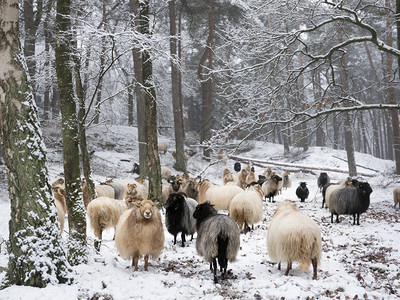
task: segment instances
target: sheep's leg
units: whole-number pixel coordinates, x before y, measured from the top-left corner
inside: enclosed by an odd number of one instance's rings
[[[147,271],[148,271],[148,261],[149,257],[150,256],[146,255],[144,257],[145,264],[144,265],[144,270]]]
[[[339,223],[339,216],[340,215],[336,214],[336,223]]]
[[[357,225],[360,225],[359,219],[360,215],[361,214],[357,213]]]
[[[139,254],[137,253],[135,253],[133,257],[132,266],[134,266],[134,271],[137,271],[138,269]]]
[[[102,240],[102,234],[103,230],[100,228],[98,239],[95,239],[94,244],[94,246],[97,252],[98,251],[99,253],[100,249],[100,248]]]
[[[213,260],[213,264],[214,272],[213,270],[214,276],[214,283],[217,283],[218,281],[216,273],[217,273],[217,261],[215,257]]]
[[[288,276],[289,272],[292,268],[292,262],[288,262],[287,264],[287,268],[285,274],[283,275]]]
[[[214,263],[210,262],[210,270],[213,271],[213,264]]]
[[[191,237],[191,241],[193,241],[193,239],[194,235],[192,233]]]
[[[174,246],[176,244],[176,240],[177,234],[174,234]]]
[[[317,280],[317,258],[315,258],[311,259],[311,260],[313,268],[313,280]]]
[[[186,238],[185,237],[185,233],[182,232],[181,237],[182,243],[182,247],[185,247]]]
[[[281,270],[281,262],[279,262],[278,265],[278,270]]]
[[[333,223],[333,213],[331,213],[331,223]]]

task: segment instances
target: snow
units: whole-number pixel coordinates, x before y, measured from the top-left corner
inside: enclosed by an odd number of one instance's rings
[[[312,146],[306,153],[292,148],[291,155],[283,157],[283,146],[269,143],[257,142],[252,150],[238,154],[242,157],[315,168],[314,174],[307,172],[295,172],[296,168],[290,167],[293,185],[276,198],[277,203],[264,202],[263,220],[255,226],[254,231],[241,235],[241,247],[236,261],[228,265],[228,279],[215,284],[207,263],[195,251],[195,239],[187,242],[185,247],[181,247],[179,234],[177,245],[173,245],[173,237],[165,230],[165,248],[158,260],[149,262],[149,272],[143,270],[144,260],[139,260],[139,272],[134,272],[129,262],[119,257],[113,241],[113,228],[104,233],[100,254],[93,249],[94,235],[89,223],[87,228],[89,251],[89,264],[73,267],[73,284],[52,284],[43,289],[20,286],[12,286],[0,291],[0,299],[90,299],[95,296],[105,299],[151,299],[276,299],[336,298],[400,299],[400,224],[399,219],[400,209],[394,209],[392,191],[400,179],[394,175],[394,162],[375,158],[369,155],[356,153],[358,172],[364,174],[363,179],[368,181],[373,189],[370,208],[360,216],[360,226],[352,226],[352,216],[340,216],[341,224],[331,224],[329,211],[321,208],[322,197],[317,187],[317,176],[326,169],[347,170],[346,155],[344,151]],[[299,270],[296,261],[288,276],[284,276],[286,265],[279,271],[269,258],[266,245],[267,228],[278,202],[285,199],[295,200],[300,209],[316,221],[321,230],[323,243],[322,261],[318,269],[318,280],[312,280],[312,270],[305,272]],[[134,162],[138,160],[136,130],[122,126],[98,126],[88,130],[89,151],[96,150],[92,158],[93,177],[97,183],[107,178],[132,178],[131,170]],[[0,166],[0,279],[4,278],[8,260],[5,242],[8,238],[8,225],[10,211],[4,166]],[[233,171],[234,160],[230,159],[227,164],[219,163],[211,164],[200,159],[199,153],[189,159],[189,171],[195,175],[199,174],[217,184],[222,184],[222,171],[226,167]],[[62,154],[60,149],[47,144],[50,177],[52,182],[62,174]],[[310,196],[305,203],[300,203],[294,193],[300,181],[306,181],[310,190]],[[169,141],[169,153],[160,154],[161,163],[171,168],[174,162],[171,154],[173,141],[164,135],[159,140]],[[344,179],[347,175],[330,171],[331,182]],[[264,168],[255,164],[256,173],[261,174]],[[68,233],[63,232],[63,244],[67,245]],[[279,174],[283,169],[276,165],[270,165]]]

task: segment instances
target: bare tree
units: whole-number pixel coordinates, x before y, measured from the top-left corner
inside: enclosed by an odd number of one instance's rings
[[[180,95],[179,80],[180,76],[180,72],[178,63],[177,48],[176,23],[175,0],[170,0],[168,3],[169,8],[170,30],[170,43],[171,65],[171,73],[172,95],[173,112],[174,120],[175,139],[176,157],[176,162],[174,166],[175,169],[182,172],[186,171],[186,165],[184,157],[184,135],[183,128],[184,130],[182,115],[182,105]]]

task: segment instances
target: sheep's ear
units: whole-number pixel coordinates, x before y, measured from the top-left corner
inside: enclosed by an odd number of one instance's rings
[[[160,203],[159,199],[155,198],[152,198],[151,200],[153,203],[153,205],[158,205]]]

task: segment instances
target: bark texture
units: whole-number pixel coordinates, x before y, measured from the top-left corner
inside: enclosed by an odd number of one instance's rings
[[[52,197],[47,168],[45,148],[41,134],[35,103],[27,81],[26,73],[20,61],[20,47],[18,33],[18,0],[7,0],[0,3],[0,15],[1,24],[0,31],[0,72],[0,150],[6,166],[11,206],[11,217],[9,223],[9,236],[8,249],[10,254],[6,279],[6,284],[24,285],[38,287],[44,287],[50,283],[54,284],[68,282],[70,269],[60,242],[60,230],[55,207]]]

